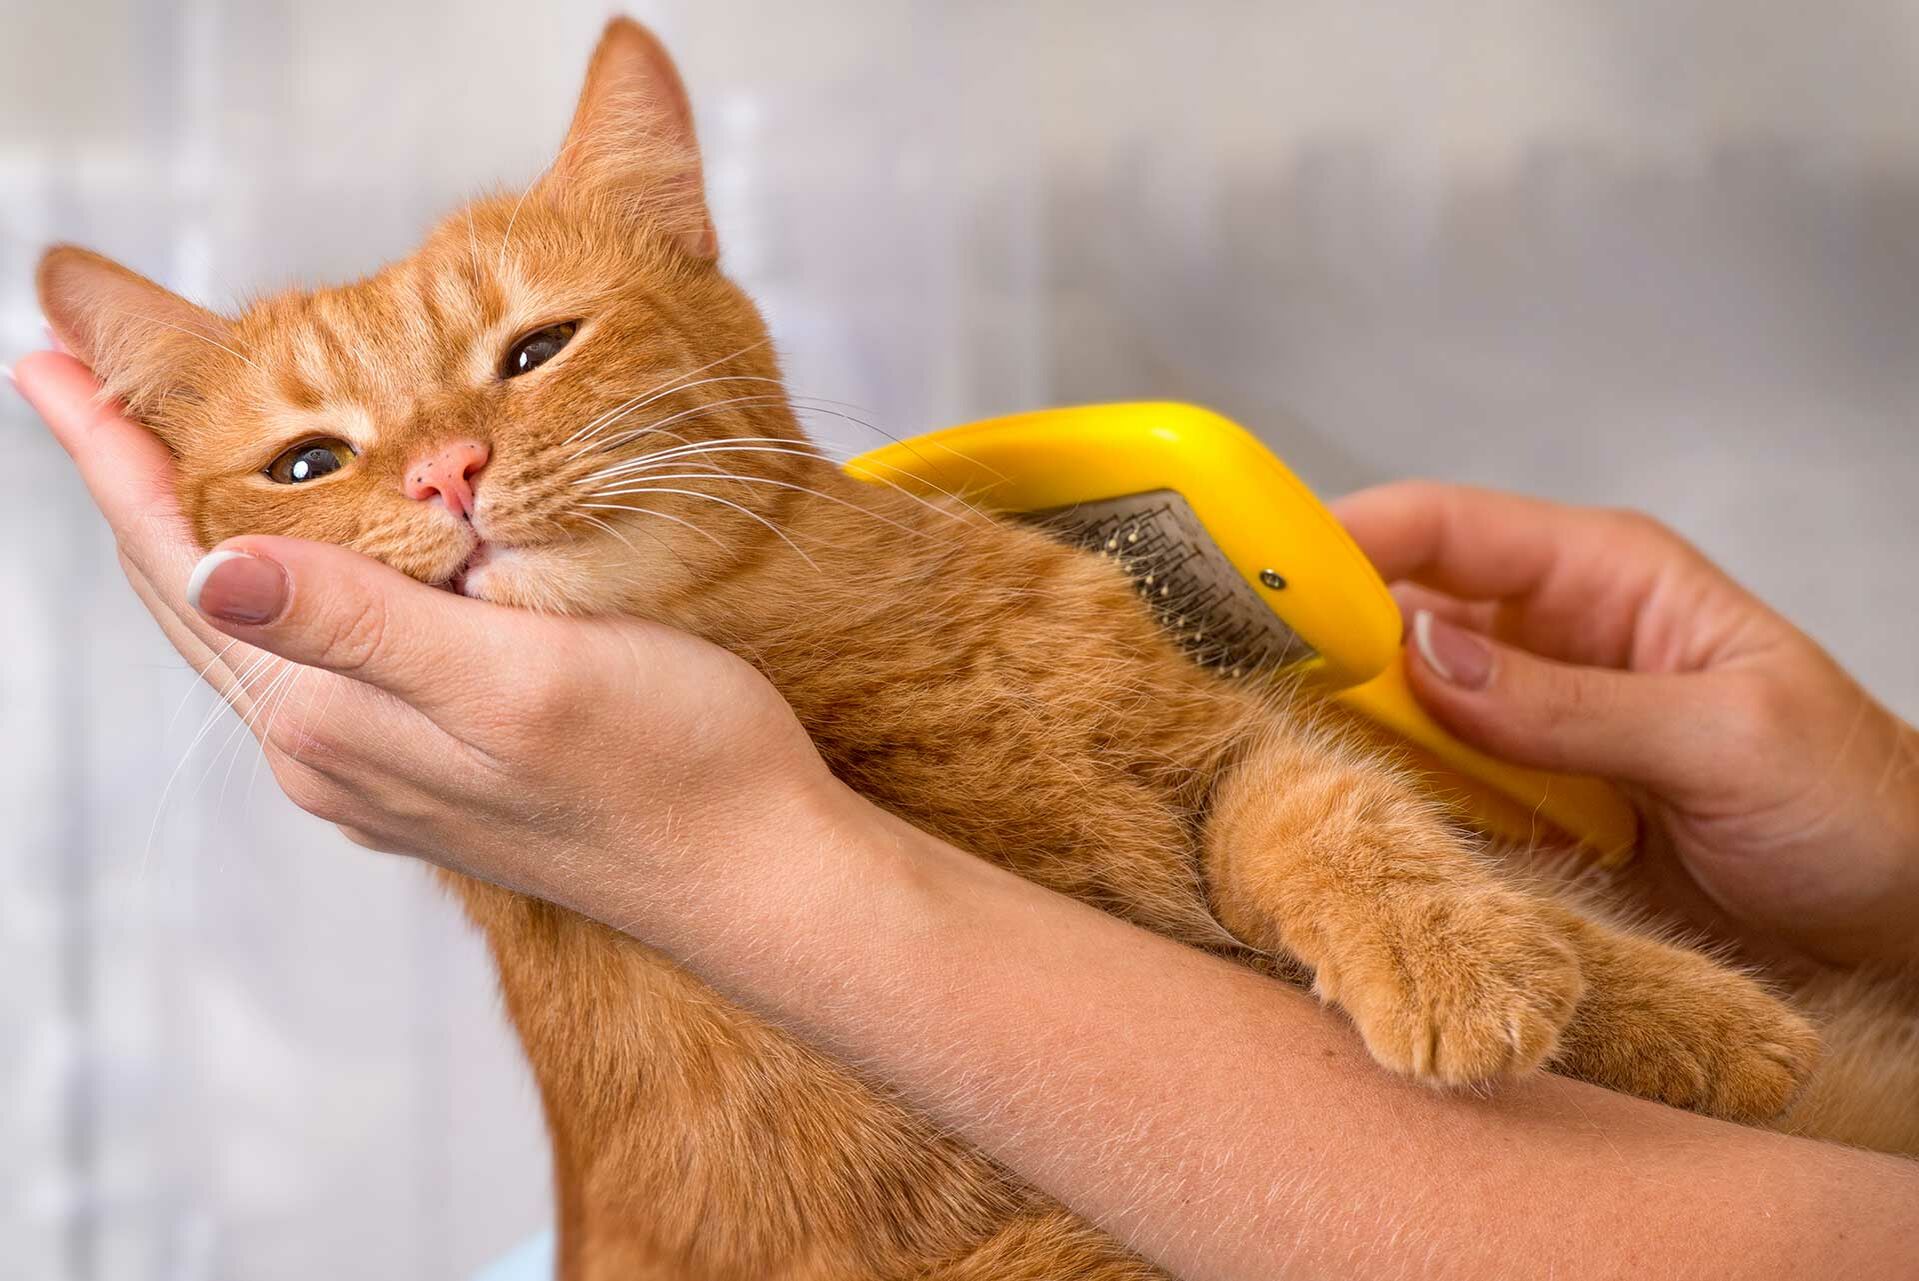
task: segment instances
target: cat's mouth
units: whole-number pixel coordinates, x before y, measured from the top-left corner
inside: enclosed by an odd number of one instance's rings
[[[471,588],[474,584],[474,576],[492,560],[495,552],[495,545],[482,538],[477,540],[465,559],[440,586],[457,594],[471,596],[476,594]]]

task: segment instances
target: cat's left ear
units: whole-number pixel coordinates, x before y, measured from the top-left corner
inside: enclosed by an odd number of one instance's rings
[[[47,250],[35,275],[40,304],[51,328],[65,347],[93,369],[110,394],[175,448],[179,446],[167,413],[169,405],[200,398],[219,379],[230,376],[245,359],[236,349],[232,329],[228,321],[106,257],[69,244]]]
[[[637,214],[694,257],[711,260],[717,253],[716,237],[704,195],[701,163],[689,100],[676,68],[662,45],[645,27],[621,16],[608,23],[590,63],[586,80],[567,138],[545,181],[579,185],[618,196]]]

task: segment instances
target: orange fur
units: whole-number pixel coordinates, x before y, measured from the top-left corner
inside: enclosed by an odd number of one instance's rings
[[[80,249],[51,250],[40,270],[41,298],[60,333],[177,455],[183,506],[204,541],[260,531],[335,541],[382,558],[415,577],[531,609],[628,613],[669,622],[733,648],[774,680],[840,777],[869,797],[974,854],[1180,940],[1303,977],[1350,1015],[1383,1065],[1437,1083],[1478,1083],[1543,1065],[1623,1090],[1743,1121],[1776,1119],[1811,1071],[1817,1042],[1807,1022],[1731,967],[1606,922],[1565,895],[1504,873],[1387,754],[1274,691],[1201,672],[1169,643],[1111,567],[1024,529],[848,480],[806,440],[753,306],[717,269],[684,92],[656,41],[619,20],[603,39],[560,161],[526,192],[482,199],[443,222],[415,255],[351,286],[267,298],[228,321]],[[715,995],[639,943],[592,921],[484,884],[450,878],[493,946],[509,1008],[537,1074],[553,1139],[565,1277],[1146,1278],[1150,1267],[867,1082]],[[1889,1147],[1917,1145],[1908,1079],[1885,1076],[1873,1046],[1912,1031],[1910,1010],[1861,1016],[1786,1126]],[[402,494],[401,473],[423,451],[454,437],[490,443],[472,522]],[[341,471],[296,488],[261,475],[282,449],[315,436],[345,439],[358,453]],[[517,336],[567,319],[581,322],[568,347],[531,374],[501,377],[501,356]]]

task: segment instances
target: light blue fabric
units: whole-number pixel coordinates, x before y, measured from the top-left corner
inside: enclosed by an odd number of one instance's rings
[[[511,1251],[473,1275],[470,1281],[552,1281],[555,1271],[555,1238],[553,1232],[547,1231],[522,1243]]]

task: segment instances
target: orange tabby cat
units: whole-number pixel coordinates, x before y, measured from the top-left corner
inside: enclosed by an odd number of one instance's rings
[[[620,611],[669,622],[734,649],[770,676],[848,784],[960,847],[1173,937],[1303,975],[1351,1017],[1381,1064],[1435,1083],[1485,1082],[1540,1066],[1722,1118],[1775,1119],[1807,1082],[1819,1045],[1808,1023],[1749,979],[1701,955],[1617,928],[1499,872],[1394,763],[1270,692],[1203,672],[1171,645],[1111,566],[1029,531],[849,481],[815,451],[795,421],[756,309],[718,270],[685,93],[662,48],[638,25],[615,20],[595,54],[572,128],[552,170],[522,195],[483,199],[444,222],[416,255],[348,287],[276,296],[224,319],[84,250],[53,249],[40,266],[40,295],[59,334],[174,451],[185,510],[207,544],[248,531],[336,541],[473,596],[550,611]],[[1129,1252],[836,1064],[715,995],[633,939],[552,906],[452,877],[497,958],[508,1005],[536,1071],[553,1140],[563,1274],[570,1278],[1134,1278],[1158,1275]],[[1820,1131],[1900,1146],[1919,1139],[1861,1089],[1823,1072],[1801,1111]]]

